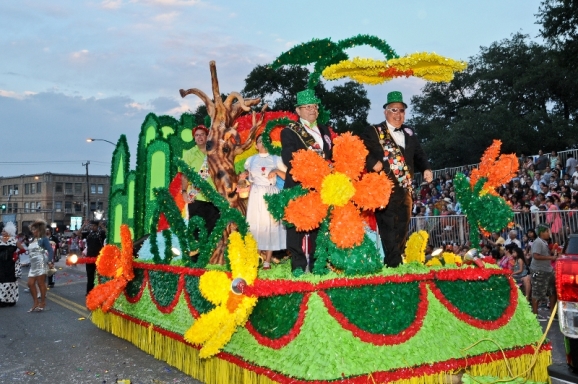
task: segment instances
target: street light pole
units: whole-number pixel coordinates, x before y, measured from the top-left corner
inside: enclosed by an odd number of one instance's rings
[[[86,167],[86,188],[87,186],[86,193],[86,219],[90,221],[89,211],[90,213],[90,193],[89,178],[89,174],[88,167],[90,163],[91,162],[87,160],[87,162],[82,164],[82,165]]]
[[[104,139],[97,139],[93,138],[89,138],[85,141],[90,142],[99,141],[103,141],[108,143],[116,147],[116,144],[108,140]]]

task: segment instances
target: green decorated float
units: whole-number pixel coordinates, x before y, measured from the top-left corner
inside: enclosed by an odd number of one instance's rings
[[[550,363],[550,344],[542,342],[542,329],[510,275],[494,265],[469,265],[451,253],[441,255],[439,261],[424,266],[425,232],[411,237],[406,250],[406,263],[396,269],[384,268],[371,231],[365,230],[364,213],[387,203],[392,186],[377,175],[363,175],[364,148],[352,134],[335,135],[334,166],[323,165],[309,154],[297,160],[293,171],[314,164],[323,176],[302,180],[302,186],[285,190],[269,199],[269,212],[289,225],[320,227],[314,271],[294,278],[288,263],[275,265],[269,270],[259,269],[258,247],[244,218],[245,202],[234,192],[240,163],[256,152],[252,143],[256,133],[264,130],[265,143],[272,154],[279,150],[279,129],[297,117],[291,113],[266,112],[243,114],[260,102],[256,99],[246,100],[234,91],[222,102],[214,63],[210,63],[213,98],[198,89],[181,90],[183,97],[194,93],[205,102],[211,121],[209,137],[216,144],[206,152],[213,177],[219,171],[223,182],[215,182],[215,189],[179,159],[194,145],[192,130],[195,125],[190,115],[174,118],[149,114],[142,125],[136,151],[136,168],[131,171],[129,146],[124,135],[119,139],[112,161],[108,243],[97,258],[98,284],[87,298],[87,306],[93,311],[92,320],[97,326],[131,342],[143,350],[205,383],[438,383],[446,381],[475,383],[482,376],[547,382],[546,366]],[[448,81],[466,65],[428,52],[400,58],[383,40],[370,36],[358,36],[335,43],[327,39],[301,44],[280,56],[273,65],[314,65],[309,87],[313,88],[322,75],[328,80],[348,77],[365,84],[378,84],[399,76],[418,76],[431,81]],[[471,227],[486,230],[505,226],[512,217],[509,208],[490,190],[512,172],[507,156],[499,156],[499,142],[495,142],[485,155],[478,173],[469,180],[457,177],[458,197],[463,202]],[[221,216],[213,232],[208,234],[200,217],[187,218],[185,203],[180,195],[183,174],[219,208]],[[386,57],[382,60],[348,58],[346,49],[363,44],[375,47]],[[311,203],[306,216],[296,212],[291,202]],[[147,238],[136,255],[133,251],[134,240]],[[381,196],[369,192],[382,189]]]

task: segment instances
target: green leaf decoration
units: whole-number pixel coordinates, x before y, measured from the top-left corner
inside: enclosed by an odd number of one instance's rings
[[[265,195],[264,198],[268,206],[268,210],[271,214],[275,220],[280,221],[284,219],[285,214],[285,210],[290,201],[307,194],[308,190],[303,188],[300,184],[296,186],[288,189],[282,189],[278,194]],[[293,225],[284,221],[286,225],[292,226]]]
[[[408,328],[416,318],[419,301],[419,283],[414,282],[410,283],[404,283],[372,285],[352,288],[334,288],[326,291],[336,309],[344,315],[352,324],[365,331],[376,334],[395,335]]]
[[[249,320],[257,332],[266,337],[273,339],[278,339],[288,334],[294,326],[298,318],[300,306],[304,295],[300,293],[293,293],[287,295],[259,298],[258,302],[249,318]]]
[[[273,129],[277,126],[286,126],[295,122],[292,120],[285,117],[271,120],[267,123],[264,130],[262,134],[262,142],[268,153],[274,155],[281,156],[281,147],[273,146],[270,135]]]
[[[380,255],[374,242],[365,234],[362,244],[348,249],[339,248],[336,244],[331,241],[328,228],[328,220],[326,217],[321,224],[317,240],[315,255],[316,261],[313,269],[313,273],[322,275],[327,273],[327,261],[335,268],[342,271],[346,275],[350,276],[373,273],[380,271],[383,267]]]
[[[272,67],[274,70],[284,65],[307,65],[315,63],[324,58],[330,57],[339,56],[339,61],[347,59],[349,57],[344,53],[343,53],[339,46],[327,38],[323,39],[314,39],[309,42],[300,44],[283,53],[273,62]]]
[[[185,288],[189,296],[192,306],[201,314],[206,313],[210,311],[216,307],[210,302],[203,297],[199,289],[199,277],[195,276],[185,275]]]
[[[462,205],[462,211],[466,216],[471,229],[481,228],[489,232],[498,231],[507,226],[513,219],[514,214],[511,208],[503,198],[489,194],[483,193],[482,189],[488,178],[480,178],[472,190],[469,182],[463,173],[458,173],[454,179],[454,185],[457,199]],[[479,247],[479,232],[475,230],[470,230],[470,241],[473,246]]]
[[[164,307],[169,305],[173,300],[177,292],[177,290],[179,275],[166,272],[154,271],[149,271],[149,279],[151,287],[151,294],[159,304],[159,305]]]
[[[436,285],[440,290],[449,302],[461,311],[477,319],[491,321],[496,320],[502,316],[510,304],[510,299],[511,287],[507,277],[503,275],[493,275],[488,280],[462,281],[464,280],[448,281],[435,281]]]
[[[307,43],[302,43],[281,54],[273,63],[271,67],[275,70],[283,65],[299,65],[303,66],[315,63],[313,72],[309,75],[308,85],[308,89],[314,89],[318,84],[323,70],[329,66],[350,58],[344,51],[347,49],[362,45],[367,45],[378,49],[388,60],[399,57],[395,51],[382,39],[375,36],[367,35],[358,35],[356,36],[342,40],[336,43],[327,38],[323,39],[314,39]],[[324,113],[320,112],[320,122],[324,124],[329,120],[329,111],[327,109]]]
[[[384,54],[387,60],[400,57],[397,54],[386,41],[382,39],[375,36],[369,35],[360,35],[362,34],[356,36],[342,40],[337,43],[340,49],[344,50],[358,46],[367,45],[377,49]]]

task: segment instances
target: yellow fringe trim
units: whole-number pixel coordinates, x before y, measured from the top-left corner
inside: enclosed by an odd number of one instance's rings
[[[98,327],[132,343],[140,349],[160,360],[164,361],[198,380],[208,384],[272,384],[277,382],[267,377],[215,357],[204,359],[199,358],[199,350],[184,343],[156,332],[149,326],[140,325],[112,313],[103,313],[100,309],[92,312],[92,321]],[[517,375],[525,373],[535,357],[531,355],[524,355],[514,358],[510,358],[505,361],[501,358],[487,363],[471,365],[464,371],[473,376],[511,377],[511,374]],[[461,383],[461,372],[441,372],[436,374],[419,376],[393,382],[389,384],[436,384],[453,383]],[[551,364],[551,351],[540,351],[535,358],[535,365],[525,378],[532,381],[541,382],[548,382],[547,366]],[[366,382],[373,384],[382,384],[370,376]]]

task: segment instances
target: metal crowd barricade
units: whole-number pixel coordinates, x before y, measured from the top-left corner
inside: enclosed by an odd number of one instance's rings
[[[508,239],[508,234],[511,229],[516,229],[518,233],[517,239],[522,240],[523,235],[527,233],[529,229],[535,229],[538,224],[547,224],[551,229],[553,241],[561,245],[566,242],[570,234],[578,233],[578,210],[564,210],[562,211],[540,211],[535,213],[527,212],[529,213],[518,212],[514,213],[513,228],[505,227],[500,234],[504,239]],[[439,247],[445,244],[456,243],[462,245],[466,244],[469,239],[469,226],[465,215],[449,215],[447,216],[424,216],[412,217],[409,230],[410,235],[414,232],[421,230],[425,230],[429,236],[429,243],[434,247]]]

